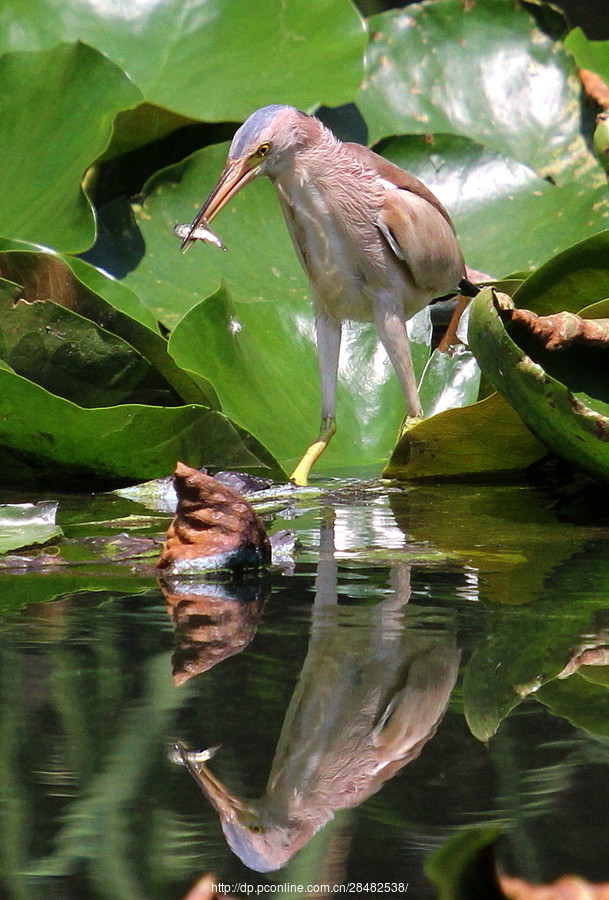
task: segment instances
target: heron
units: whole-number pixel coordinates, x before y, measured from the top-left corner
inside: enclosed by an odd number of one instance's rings
[[[342,324],[346,320],[373,322],[399,380],[405,401],[407,426],[417,421],[422,415],[405,322],[434,299],[451,293],[472,296],[478,291],[468,279],[463,258],[450,217],[436,196],[419,180],[361,144],[340,141],[318,118],[286,105],[268,105],[253,112],[237,130],[230,145],[226,163],[217,183],[183,234],[181,247],[185,250],[195,242],[197,233],[210,235],[206,228],[223,207],[252,179],[263,174],[273,182],[296,254],[308,279],[314,312],[321,408],[319,435],[300,459],[289,479],[297,485],[306,485],[311,468],[336,432],[336,395]],[[214,235],[205,239],[220,243]]]
[[[410,564],[401,562],[395,566],[394,590],[373,609],[340,604],[338,593],[338,568],[334,556],[334,525],[320,529],[320,551],[308,651],[286,714],[263,796],[255,800],[233,793],[206,765],[218,748],[193,752],[178,741],[169,756],[173,762],[184,765],[219,815],[223,832],[231,849],[250,868],[264,873],[282,868],[340,809],[355,808],[418,756],[434,734],[443,717],[457,679],[461,655],[450,619],[443,628],[425,621],[425,611],[410,604]]]

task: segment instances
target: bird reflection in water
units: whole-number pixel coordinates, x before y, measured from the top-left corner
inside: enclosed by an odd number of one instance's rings
[[[395,567],[395,592],[372,609],[339,604],[332,526],[323,528],[308,653],[284,721],[264,796],[256,801],[238,797],[213,775],[207,764],[210,754],[190,752],[178,742],[175,757],[183,763],[218,812],[228,845],[248,867],[262,873],[282,868],[339,809],[356,806],[380,789],[382,784],[419,755],[426,742],[432,737],[444,713],[457,676],[460,657],[453,632],[425,626],[419,610],[408,605],[410,594],[410,566]]]

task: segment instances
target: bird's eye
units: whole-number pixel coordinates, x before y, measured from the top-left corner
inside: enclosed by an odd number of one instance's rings
[[[263,158],[267,155],[270,150],[271,146],[269,142],[264,142],[257,148],[256,154],[259,158]]]
[[[263,832],[264,828],[260,825],[249,825],[251,826],[247,826],[250,831],[255,834],[259,834]]]

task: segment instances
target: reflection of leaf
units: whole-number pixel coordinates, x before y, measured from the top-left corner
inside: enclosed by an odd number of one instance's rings
[[[11,53],[0,57],[0,82],[3,86],[0,101],[0,143],[2,147],[2,191],[0,195],[0,236],[27,240],[73,252],[84,250],[93,243],[95,228],[93,214],[80,186],[83,173],[110,141],[113,120],[118,110],[133,106],[141,100],[141,93],[120,69],[98,51],[81,43],[61,45],[38,53]],[[22,29],[11,24],[0,31],[16,33]],[[23,15],[16,19],[23,25]]]
[[[574,725],[593,734],[609,736],[609,692],[605,685],[595,684],[577,673],[564,680],[555,680],[543,686],[536,695],[540,702],[547,706],[553,714],[565,718]]]
[[[523,7],[495,0],[479,0],[474,4],[464,4],[459,0],[447,0],[441,3],[412,4],[403,10],[392,10],[370,19],[372,38],[367,57],[367,76],[357,102],[369,126],[372,143],[391,134],[449,132],[471,137],[538,170],[561,169],[564,154],[585,151],[579,132],[579,87],[569,55],[539,30]]]
[[[42,544],[62,534],[62,529],[56,524],[55,519],[58,504],[54,502],[42,502],[35,504],[30,503],[22,504],[11,504],[0,506],[0,554],[28,546]]]
[[[105,571],[101,579],[99,565],[93,575],[84,575],[64,567],[59,571],[45,571],[44,575],[23,571],[17,574],[4,572],[0,572],[0,616],[30,605],[55,601],[65,597],[73,599],[82,591],[85,597],[90,594],[99,594],[101,602],[105,601],[107,592],[120,592],[130,597],[150,589],[152,580],[147,576],[139,577],[132,572],[122,575]]]
[[[514,408],[529,428],[549,447],[577,467],[602,480],[609,480],[609,381],[602,376],[605,371],[603,351],[582,353],[576,348],[557,353],[541,353],[528,347],[529,353],[536,353],[533,359],[511,337],[502,320],[496,295],[487,287],[473,300],[469,325],[469,341],[484,374]]]
[[[573,655],[602,625],[609,575],[609,569],[604,540],[588,544],[583,552],[569,556],[552,570],[546,565],[535,602],[519,607],[494,607],[487,623],[489,637],[474,650],[466,668],[463,685],[465,714],[473,734],[481,740],[488,740],[494,733],[502,720],[523,698],[532,694],[540,699],[561,694],[565,684],[583,681],[578,672],[550,689],[548,683],[559,675]],[[608,697],[604,688],[598,688]],[[551,546],[546,537],[544,544]],[[570,688],[564,687],[567,696]]]
[[[485,849],[494,842],[501,832],[500,825],[486,824],[460,829],[454,834],[440,847],[432,852],[425,862],[425,874],[432,881],[438,892],[438,900],[470,900],[487,895],[494,888],[487,881],[481,871],[487,867],[481,865],[481,857]]]
[[[239,0],[200,0],[186,5],[180,0],[143,0],[123,6],[112,3],[85,3],[80,0],[63,0],[60,10],[53,0],[32,0],[25,16],[20,0],[4,0],[0,13],[1,49],[35,49],[64,40],[82,39],[91,43],[128,73],[150,102],[192,117],[211,121],[238,120],[257,106],[275,102],[288,102],[308,108],[320,102],[338,104],[350,101],[361,79],[361,58],[366,38],[359,15],[347,0],[318,0],[315,5],[287,0],[278,5],[274,0],[260,0],[255,4],[245,4]]]
[[[399,478],[450,477],[495,472],[520,470],[541,458],[546,451],[524,426],[516,413],[499,395],[494,394],[484,400],[469,406],[447,410],[421,422],[402,435],[384,472],[385,476]]]
[[[458,555],[468,565],[479,571],[478,597],[485,602],[513,606],[532,603],[539,597],[548,574],[576,551],[584,541],[596,535],[594,529],[572,525],[567,521],[560,521],[548,504],[548,498],[541,492],[533,491],[525,484],[518,488],[508,484],[481,484],[479,479],[474,483],[460,481],[437,484],[427,481],[411,485],[406,493],[390,494],[391,507],[398,525],[416,543],[453,556]]]

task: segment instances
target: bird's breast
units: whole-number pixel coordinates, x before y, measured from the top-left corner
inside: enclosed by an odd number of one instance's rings
[[[277,178],[275,184],[288,229],[298,257],[312,287],[315,304],[320,310],[337,319],[371,320],[373,285],[377,268],[382,265],[382,246],[372,219],[372,213],[352,202],[351,209],[345,209],[340,196],[335,196],[325,188],[324,184],[305,179],[286,183]]]

